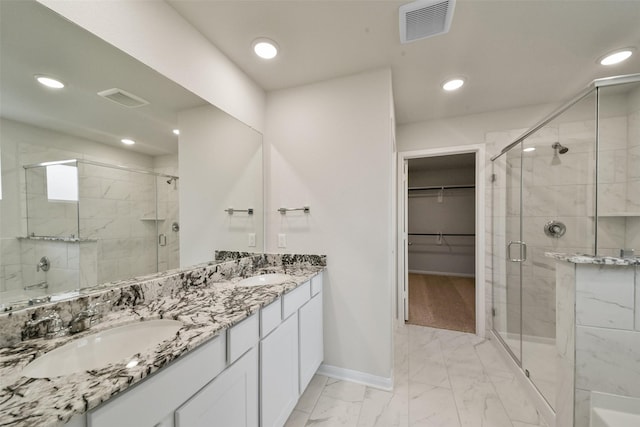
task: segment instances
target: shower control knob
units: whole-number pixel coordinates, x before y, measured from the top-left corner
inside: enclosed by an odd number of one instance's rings
[[[544,231],[547,236],[555,238],[559,238],[563,236],[566,231],[566,227],[564,223],[557,221],[548,221],[544,226]]]

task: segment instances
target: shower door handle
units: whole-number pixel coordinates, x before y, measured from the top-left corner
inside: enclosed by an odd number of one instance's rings
[[[527,257],[527,246],[525,242],[519,241],[510,241],[507,246],[507,256],[510,262],[522,262],[526,261]],[[511,246],[515,244],[520,245],[520,258],[515,258],[511,257]]]

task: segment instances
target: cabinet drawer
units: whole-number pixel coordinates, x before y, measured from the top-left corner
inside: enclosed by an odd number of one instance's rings
[[[322,292],[323,286],[323,273],[321,272],[315,276],[311,279],[311,295],[314,296],[321,292]]]
[[[226,364],[225,341],[224,336],[219,336],[195,349],[183,357],[144,380],[131,389],[110,400],[87,414],[88,427],[139,426],[153,426],[160,422],[175,411],[181,404],[224,370]]]
[[[267,306],[261,309],[260,314],[261,318],[260,327],[260,338],[263,338],[267,335],[273,330],[281,324],[282,318],[282,307],[281,298],[279,298]]]
[[[254,348],[248,352],[195,395],[175,412],[175,427],[218,426],[225,427],[229,426],[238,427],[256,427],[258,423],[258,349]]]
[[[243,354],[257,343],[259,339],[259,330],[258,313],[254,313],[254,314],[229,329],[227,335],[227,344],[228,364],[232,364],[236,360]]]
[[[295,312],[310,299],[310,282],[306,282],[298,287],[292,291],[284,295],[283,300],[283,319],[285,319]]]

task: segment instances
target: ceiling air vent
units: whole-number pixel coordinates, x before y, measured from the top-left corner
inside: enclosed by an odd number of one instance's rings
[[[419,0],[404,5],[399,8],[400,22],[400,33],[401,43],[406,43],[446,33],[449,31],[455,6],[455,0]]]
[[[99,92],[97,94],[101,96],[122,106],[129,108],[135,108],[150,104],[149,102],[139,97],[121,89],[114,88]]]

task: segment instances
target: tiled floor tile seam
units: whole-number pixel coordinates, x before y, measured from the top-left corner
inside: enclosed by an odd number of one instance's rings
[[[453,401],[456,408],[457,416],[459,425],[462,426],[462,419],[460,415],[460,409],[458,405],[458,399],[455,398],[455,390],[452,383],[451,378],[451,374],[449,365],[446,358],[444,356],[442,348],[442,344],[438,338],[437,339],[441,354],[447,374],[447,379],[449,383],[449,387],[453,396]]]
[[[486,365],[482,361],[482,359],[479,354],[477,350],[476,345],[473,345],[474,351],[479,361],[483,368],[483,373],[488,379],[491,385],[494,394],[498,399],[503,410],[508,417],[512,425],[515,420],[514,420],[509,416],[510,412],[508,411],[506,406],[502,398],[498,392],[497,388]]]
[[[492,393],[499,401],[503,411],[508,416],[509,412],[508,412],[504,402],[500,396],[488,370],[486,365],[482,361],[482,359],[479,354],[476,347],[478,345],[482,343],[477,344],[472,344],[473,350],[478,362],[482,368],[482,376],[487,379],[490,385]],[[450,384],[452,392],[455,397],[456,391],[451,382],[451,375],[449,370],[450,368],[449,363],[447,363],[447,359],[445,359],[445,366]],[[457,399],[454,399],[458,413],[459,422],[462,426],[462,421],[460,418],[460,409],[458,406]],[[513,426],[513,421],[509,416],[509,420]]]
[[[451,394],[452,400],[455,406],[456,410],[456,415],[459,425],[462,425],[460,414],[460,410],[456,401],[452,383],[451,384],[451,379],[445,358],[443,353],[441,341],[434,335],[433,339],[437,344],[438,349],[440,357],[444,365],[445,369],[447,373],[447,381],[449,385],[448,389],[445,387],[439,387],[434,385],[430,385],[434,388],[440,388],[448,390]],[[408,360],[409,382],[409,389],[411,389],[411,384],[414,383],[411,379],[411,359],[409,356]],[[407,408],[410,413],[411,398],[410,394],[408,401],[409,408]],[[411,352],[412,351],[411,344],[411,339],[409,342],[409,347],[408,351]]]
[[[515,373],[510,373],[506,371],[502,371],[488,372],[487,366],[482,362],[482,358],[480,361],[483,365],[486,376],[488,377],[495,392],[499,399],[504,410],[505,410],[508,415],[509,413],[504,402],[497,391],[497,387],[494,381],[493,376],[505,379],[511,379],[513,378],[517,380],[515,377]],[[536,408],[536,413],[540,421],[537,425],[544,426],[543,417]],[[512,423],[517,422],[523,423],[522,421],[511,419],[510,415],[509,417]],[[507,362],[503,360],[503,364]],[[519,381],[515,382],[519,385]],[[493,343],[490,344],[494,345]]]

